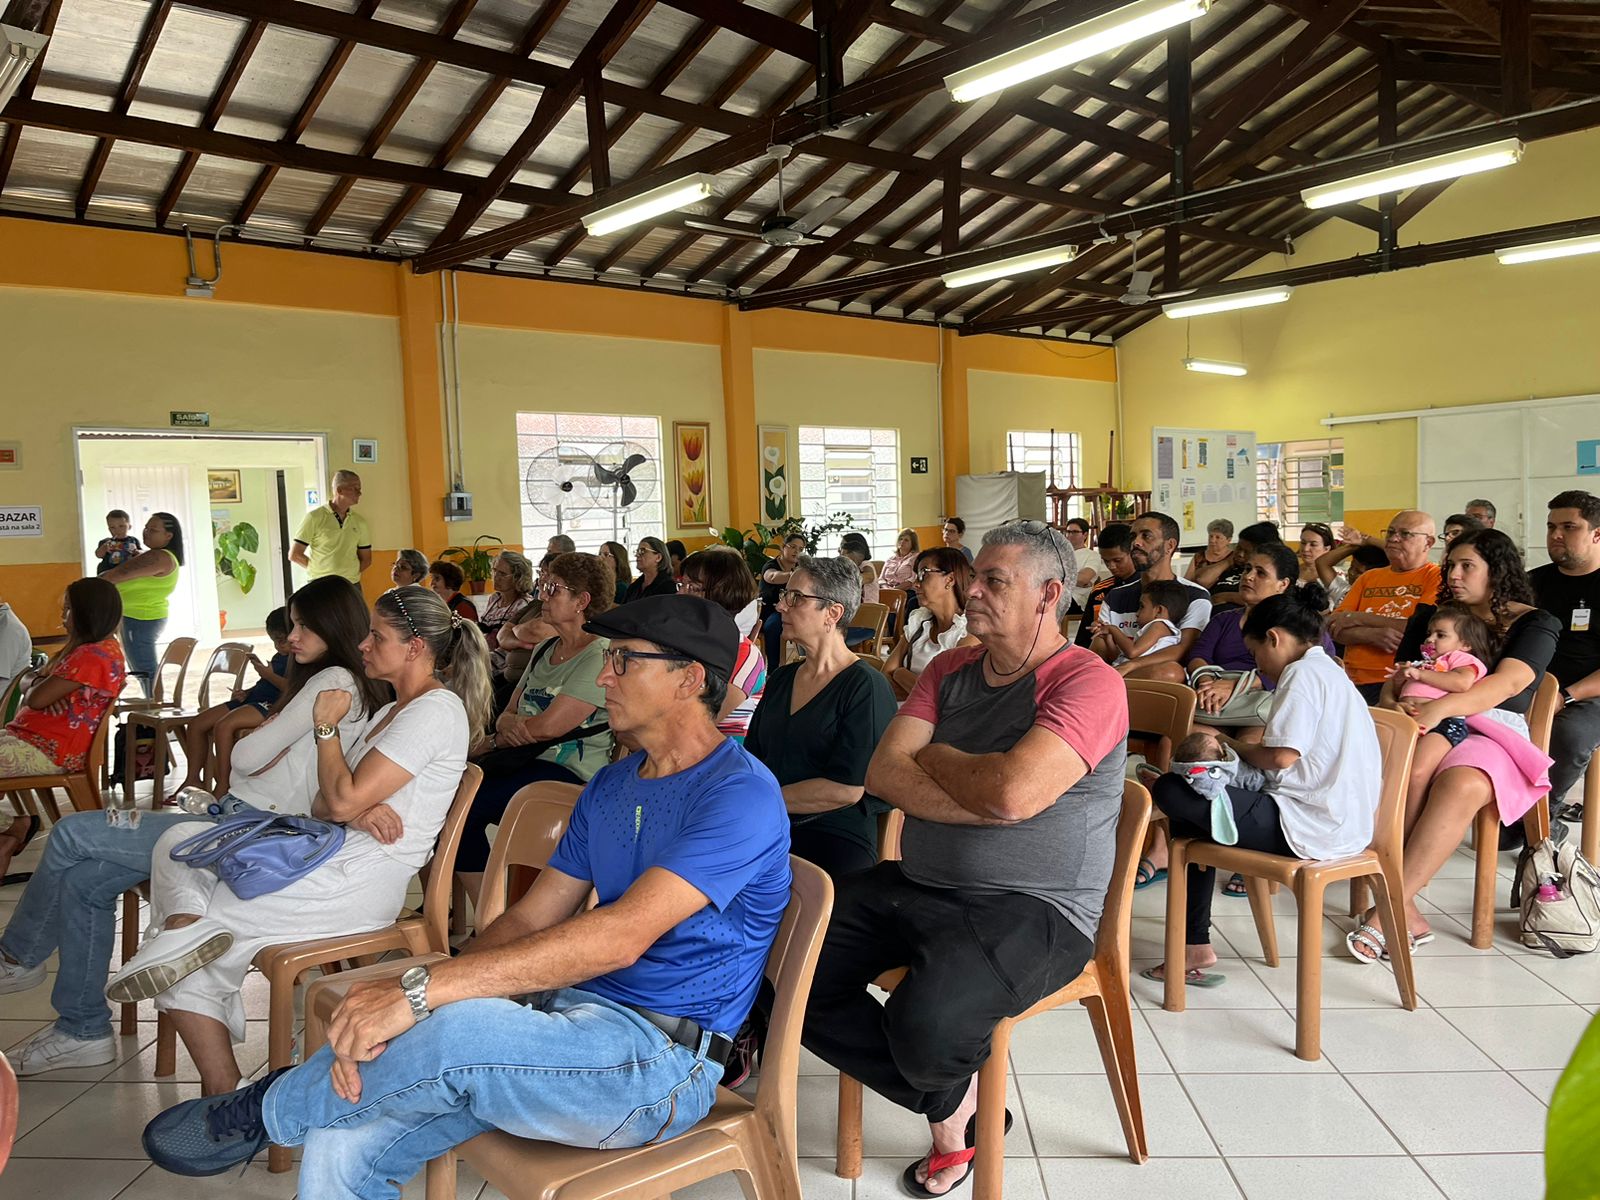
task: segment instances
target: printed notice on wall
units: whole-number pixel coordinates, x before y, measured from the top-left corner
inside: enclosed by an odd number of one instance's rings
[[[0,508],[0,537],[33,537],[42,536],[42,509],[37,506],[9,506]]]
[[[1203,468],[1208,465],[1208,438],[1198,438],[1198,466]]]
[[[1156,476],[1157,480],[1171,480],[1175,476],[1174,465],[1174,439],[1170,437],[1157,437],[1157,461]]]
[[[1181,498],[1185,500],[1191,500],[1198,497],[1199,492],[1197,479],[1194,477],[1184,477],[1181,483]]]

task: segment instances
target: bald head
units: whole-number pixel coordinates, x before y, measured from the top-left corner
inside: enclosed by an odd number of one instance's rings
[[[1428,514],[1414,509],[1399,513],[1392,519],[1385,533],[1384,547],[1392,568],[1399,571],[1415,570],[1423,565],[1437,537],[1435,520]]]

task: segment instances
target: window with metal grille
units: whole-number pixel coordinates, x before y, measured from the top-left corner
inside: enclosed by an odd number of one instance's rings
[[[1081,434],[1033,430],[1029,431],[1007,431],[1007,470],[1022,472],[1039,472],[1045,475],[1047,484],[1060,488],[1081,487]]]
[[[1342,439],[1273,443],[1258,443],[1256,477],[1258,517],[1278,524],[1286,538],[1294,539],[1303,525],[1309,522],[1338,523],[1344,519],[1344,457]]]
[[[801,514],[808,522],[823,520],[838,512],[849,512],[853,527],[864,533],[877,559],[892,555],[900,527],[900,483],[898,469],[898,430],[890,429],[807,426],[798,427]],[[831,553],[837,547],[821,547]]]
[[[517,418],[517,451],[523,543],[536,564],[550,537],[559,532],[571,536],[581,551],[596,552],[604,541],[620,541],[631,553],[639,538],[647,535],[665,539],[664,504],[667,486],[662,459],[660,421],[654,417],[582,413],[518,413]],[[633,478],[640,491],[638,499],[625,509],[614,505],[615,494],[600,488],[591,491],[592,506],[574,516],[563,515],[558,530],[556,517],[537,510],[528,499],[527,477],[531,461],[557,446],[595,456],[620,442],[634,443],[649,457],[651,467],[640,469]]]

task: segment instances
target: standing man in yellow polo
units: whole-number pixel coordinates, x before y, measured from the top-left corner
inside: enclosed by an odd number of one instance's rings
[[[311,580],[330,575],[340,576],[359,587],[361,575],[370,565],[372,557],[370,530],[363,517],[353,511],[362,496],[361,479],[354,471],[340,470],[333,475],[331,501],[307,513],[295,535],[290,559],[305,568]]]

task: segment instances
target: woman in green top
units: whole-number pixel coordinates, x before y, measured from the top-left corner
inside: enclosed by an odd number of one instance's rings
[[[858,565],[850,559],[801,557],[777,602],[784,633],[804,650],[804,658],[770,674],[746,736],[745,749],[765,764],[781,785],[791,822],[791,852],[823,868],[835,877],[871,868],[877,862],[877,822],[864,791],[866,770],[875,748],[897,709],[887,678],[847,648],[843,634],[861,601],[861,577]]]
[[[100,577],[114,584],[121,595],[123,610],[121,637],[129,675],[138,680],[146,695],[151,694],[157,663],[156,644],[168,617],[170,597],[178,582],[179,568],[184,562],[183,537],[179,521],[171,513],[157,512],[151,515],[144,529],[145,551],[123,564],[103,573]]]
[[[563,553],[543,567],[537,593],[543,601],[542,617],[557,633],[537,647],[507,705],[496,721],[494,735],[475,748],[474,757],[485,773],[464,827],[455,870],[475,898],[490,849],[488,826],[499,823],[511,798],[523,786],[538,781],[586,783],[609,759],[614,744],[604,713],[605,695],[597,683],[607,641],[584,631],[584,623],[614,607],[615,582],[610,563],[588,553]]]

